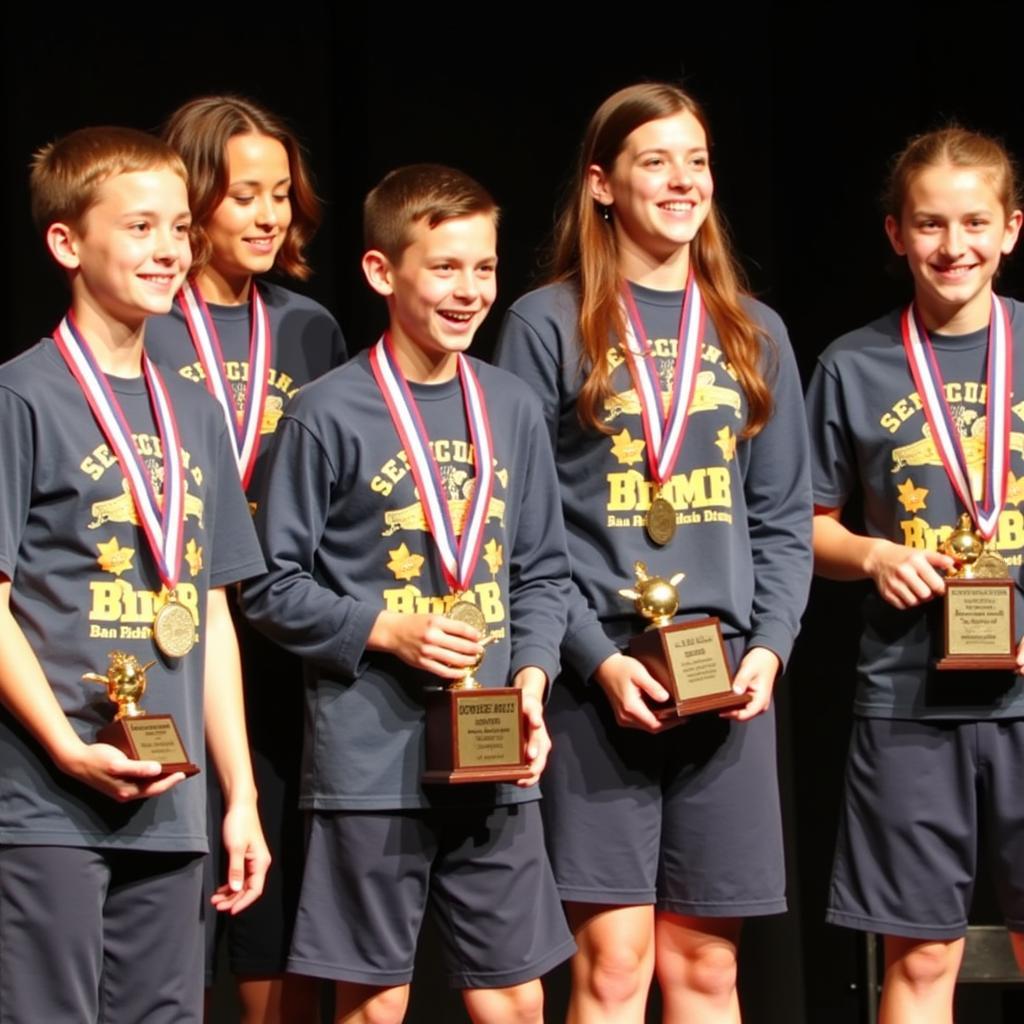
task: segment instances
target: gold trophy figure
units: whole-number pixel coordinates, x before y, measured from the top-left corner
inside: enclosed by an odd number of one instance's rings
[[[114,720],[97,733],[97,740],[115,747],[132,759],[158,761],[162,767],[161,777],[177,772],[190,776],[201,771],[198,766],[189,761],[172,716],[168,714],[149,715],[139,704],[147,686],[146,672],[157,662],[152,661],[142,665],[134,654],[116,650],[109,653],[107,674],[103,676],[92,672],[84,673],[82,680],[106,685],[108,697],[118,707]]]
[[[674,574],[669,580],[648,574],[646,563],[638,560],[634,566],[636,581],[634,588],[619,590],[620,595],[633,600],[636,611],[644,618],[650,620],[647,630],[669,625],[678,608],[678,596],[677,585],[685,578],[685,574],[681,572]]]
[[[157,662],[151,661],[141,666],[135,655],[120,651],[112,651],[109,656],[108,674],[104,677],[90,671],[82,676],[83,680],[106,685],[109,699],[117,705],[115,721],[125,718],[138,718],[147,713],[138,705],[146,689],[146,672]]]
[[[649,621],[645,632],[630,639],[629,651],[671,695],[671,704],[657,707],[653,712],[657,718],[685,717],[698,713],[744,706],[753,698],[750,693],[736,694],[732,689],[732,680],[718,618],[713,616],[694,621],[672,623],[679,604],[677,586],[686,576],[678,572],[668,579],[650,575],[645,562],[637,561],[634,565],[635,583],[633,588],[619,590],[621,595],[631,599],[638,614]]]
[[[994,551],[989,550],[983,538],[973,527],[971,519],[967,513],[963,513],[959,518],[957,526],[949,535],[941,546],[941,551],[954,559],[956,565],[946,576],[953,579],[1009,579],[1009,569],[1004,559]]]

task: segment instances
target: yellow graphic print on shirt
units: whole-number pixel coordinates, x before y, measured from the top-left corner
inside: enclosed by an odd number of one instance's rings
[[[198,546],[195,538],[190,538],[185,549],[185,560],[189,568],[190,574],[193,578],[201,572],[203,564],[203,551],[202,547]]]
[[[156,592],[139,588],[123,575],[135,571],[138,561],[136,549],[122,544],[115,535],[108,540],[95,542],[98,553],[96,564],[102,575],[88,581],[90,596],[89,637],[113,640],[142,640],[151,638],[153,619],[170,597],[165,586]],[[107,445],[103,442],[83,459],[79,467],[84,474],[97,483],[109,479],[112,489],[116,477],[119,493],[112,497],[93,502],[88,507],[87,530],[122,524],[138,526],[139,522],[127,480],[122,475],[119,464]],[[148,473],[158,501],[162,500],[164,473],[161,443],[157,435],[133,434],[133,440]],[[195,488],[203,484],[202,468],[193,465],[190,453],[183,449],[182,458],[186,472],[185,517],[186,531],[191,522],[203,529],[204,504],[201,498],[187,490],[190,481]],[[198,631],[199,623],[199,593],[195,585],[183,580],[176,587],[176,599],[189,609]],[[202,567],[202,549],[193,536],[186,543],[184,556],[192,577],[198,575]]]
[[[952,531],[952,523],[933,523],[921,513],[927,513],[929,488],[919,485],[921,472],[926,472],[925,467],[937,467],[944,474],[942,459],[930,428],[924,418],[922,402],[916,390],[895,403],[880,419],[880,425],[901,442],[893,447],[891,453],[891,472],[897,476],[897,500],[908,516],[899,522],[902,543],[916,549],[937,549]],[[985,466],[987,417],[984,412],[988,388],[979,382],[947,382],[944,388],[952,419],[956,426],[967,463],[971,489],[975,495],[981,496]],[[1010,471],[1007,498],[999,519],[993,544],[1011,566],[1022,564],[1020,550],[1024,545],[1024,516],[1016,507],[1024,497],[1024,480],[1020,480]],[[1024,455],[1024,432],[1011,429],[1009,444],[1011,454]],[[1018,420],[1024,420],[1024,403],[1011,407]],[[918,480],[912,472],[901,478],[903,471],[918,470]],[[1007,550],[1019,553],[1006,555]]]
[[[289,374],[270,367],[267,374],[268,388],[260,431],[261,435],[274,434],[286,404],[299,390],[299,386]],[[232,390],[236,413],[240,421],[244,414],[246,390],[249,378],[249,360],[227,360],[224,365],[225,376]],[[198,360],[178,370],[180,375],[194,382],[205,383],[206,375],[201,364]]]
[[[389,550],[390,559],[388,566],[395,576],[396,580],[410,580],[420,576],[425,559],[421,554],[411,552],[406,544],[402,542],[397,549]]]
[[[386,568],[402,586],[385,588],[382,595],[386,609],[391,612],[414,614],[435,613],[446,614],[457,599],[466,600],[477,605],[489,625],[506,622],[506,601],[498,581],[473,583],[465,595],[426,593],[412,581],[420,578],[429,552],[432,559],[437,557],[418,489],[412,486],[416,500],[399,508],[383,508],[381,536],[390,537],[399,534],[411,534],[396,547],[387,549]],[[475,452],[472,445],[466,440],[436,439],[428,442],[438,466],[443,491],[456,537],[461,536],[476,483]],[[372,490],[386,499],[403,480],[410,484],[413,480],[405,450],[400,450],[382,465],[370,484]],[[508,469],[495,464],[494,492],[488,505],[484,529],[505,527],[506,498],[502,496],[508,487]],[[492,534],[481,549],[481,559],[495,577],[503,565],[503,545]],[[503,626],[489,631],[499,640],[507,634]]]
[[[926,498],[929,492],[926,488],[915,486],[912,479],[908,477],[903,483],[898,486],[899,501],[907,512],[911,514],[926,508]]]
[[[1021,501],[1024,500],[1024,477],[1018,477],[1011,471],[1008,476],[1008,484],[1006,500],[1007,505],[1015,505],[1019,506]]]
[[[133,568],[132,559],[135,553],[135,549],[127,546],[121,547],[116,537],[112,537],[108,542],[101,542],[96,545],[99,552],[97,562],[102,570],[118,576],[122,573]]]
[[[674,474],[662,487],[661,494],[675,508],[677,526],[714,522],[728,525],[733,522],[732,471],[729,466],[735,456],[738,437],[730,424],[743,416],[743,397],[735,372],[717,347],[704,342],[700,361],[715,368],[698,370],[689,411],[691,415],[726,410],[730,421],[715,432],[714,443],[719,450],[721,463]],[[605,399],[605,424],[627,417],[635,418],[635,426],[625,427],[609,437],[610,451],[619,465],[629,468],[607,472],[606,525],[612,528],[643,528],[647,511],[654,497],[656,486],[649,477],[640,402],[635,388],[630,387]],[[677,338],[649,340],[661,384],[660,396],[664,412],[668,411],[675,371]],[[623,350],[618,345],[607,351],[609,372],[622,368],[614,379],[632,380],[626,371]]]
[[[624,429],[620,432],[612,436],[611,451],[620,464],[630,466],[644,461],[644,451],[647,442],[642,439],[633,438],[628,429]]]
[[[492,575],[495,577],[503,564],[503,545],[498,543],[493,537],[484,546],[482,556]]]
[[[471,466],[470,446],[464,442],[435,441],[430,443],[440,468],[442,486],[446,495],[449,515],[456,535],[461,535],[469,505],[475,486],[475,475],[457,465],[458,461]],[[428,531],[428,525],[422,502],[418,500],[405,507],[386,511],[381,536],[388,537],[401,530]],[[487,511],[487,521],[496,520],[504,527],[505,501],[492,495]],[[408,463],[403,450],[385,466],[400,460],[404,464],[405,470],[398,479],[402,479],[408,471]],[[507,471],[501,470],[496,473],[496,481],[507,487]],[[444,454],[455,462],[442,462]]]

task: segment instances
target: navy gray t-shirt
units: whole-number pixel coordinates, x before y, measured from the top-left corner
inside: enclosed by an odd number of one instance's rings
[[[645,625],[619,590],[633,585],[635,560],[645,561],[650,572],[668,578],[680,571],[687,575],[678,586],[681,616],[717,615],[727,636],[744,636],[748,646],[764,646],[787,660],[799,626],[811,573],[810,529],[811,505],[807,466],[807,442],[799,378],[784,326],[773,311],[751,299],[748,310],[775,343],[764,347],[764,369],[773,386],[776,410],[764,429],[749,441],[740,436],[747,419],[746,397],[721,348],[713,321],[707,317],[702,353],[685,439],[671,480],[663,493],[676,510],[677,532],[672,542],[661,548],[650,542],[643,525],[653,494],[639,403],[621,346],[610,344],[606,354],[613,386],[601,417],[610,434],[582,428],[576,406],[585,371],[581,366],[577,293],[570,284],[548,285],[521,298],[509,309],[501,334],[496,361],[525,380],[540,398],[556,455],[574,579],[582,598],[573,601],[562,655],[583,680]],[[662,292],[631,284],[661,381],[663,399],[669,393],[675,366],[682,291]]]
[[[834,341],[821,356],[808,391],[807,405],[812,444],[812,478],[815,504],[838,509],[860,495],[867,534],[919,549],[936,550],[953,529],[963,509],[948,480],[929,429],[902,344],[899,309]],[[1016,717],[1024,715],[1024,680],[1010,672],[938,672],[931,665],[941,653],[942,601],[932,601],[913,609],[899,610],[885,602],[873,587],[865,601],[855,712],[864,716],[919,719]],[[985,456],[987,328],[962,336],[931,335],[949,404],[961,438],[975,491],[979,495]],[[994,540],[995,550],[1006,560],[1017,585],[1017,637],[1024,628],[1024,604],[1020,592],[1024,549],[1024,306],[1008,299],[1014,341],[1009,488]]]
[[[393,656],[364,649],[378,612],[444,613],[452,603],[409,464],[365,353],[300,390],[281,421],[256,519],[269,567],[268,575],[242,588],[242,609],[256,626],[305,659],[307,711],[301,806],[319,810],[378,810],[426,807],[444,803],[488,805],[534,800],[539,793],[509,785],[423,786],[425,688],[442,684],[438,677],[411,668]],[[555,678],[568,594],[568,568],[554,467],[538,404],[522,383],[504,372],[473,360],[489,413],[496,460],[494,490],[487,512],[480,557],[466,599],[478,605],[496,642],[489,646],[478,679],[486,686],[505,686],[520,668],[534,664]],[[460,382],[456,379],[435,385],[411,385],[438,464],[449,511],[459,531],[475,482],[474,449],[469,440]]]
[[[344,362],[347,354],[344,339],[336,321],[322,305],[307,297],[263,280],[254,283],[266,304],[270,325],[272,348],[268,372],[268,389],[261,430],[261,447],[248,489],[249,500],[254,502],[261,489],[271,438],[288,403],[300,387]],[[204,370],[196,352],[180,305],[177,300],[168,315],[149,319],[146,329],[146,349],[153,359],[186,379],[206,387]],[[233,306],[207,304],[217,332],[225,362],[225,373],[235,396],[237,412],[243,411],[249,371],[250,323],[250,303]]]
[[[184,556],[177,598],[192,612],[198,643],[183,659],[160,656],[151,637],[153,618],[165,595],[121,471],[79,387],[52,340],[46,339],[0,368],[0,420],[5,474],[0,493],[0,572],[11,580],[11,608],[74,730],[89,743],[116,712],[103,686],[81,680],[84,672],[106,675],[109,651],[120,650],[157,663],[148,671],[144,710],[173,715],[190,759],[204,765],[203,709],[206,592],[261,572],[264,567],[230,451],[223,415],[208,395],[168,373],[164,376],[179,425],[186,479]],[[157,797],[121,805],[59,771],[42,748],[6,709],[0,709],[0,843],[106,847],[197,852],[206,850],[205,789],[201,780],[189,779]],[[143,378],[111,378],[110,383],[123,409],[157,494],[163,493],[163,455]]]

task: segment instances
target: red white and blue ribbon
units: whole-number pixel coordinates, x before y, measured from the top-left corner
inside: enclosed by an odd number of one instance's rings
[[[164,459],[164,481],[162,505],[154,489],[150,475],[133,442],[131,429],[115,394],[69,312],[54,333],[55,343],[79,385],[106,440],[116,456],[129,487],[137,515],[156,563],[160,578],[172,593],[179,580],[183,545],[185,482],[180,436],[172,406],[162,376],[144,352],[142,358],[143,373],[156,423]]]
[[[706,314],[699,287],[691,269],[689,275],[677,333],[678,343],[669,408],[665,411],[662,404],[660,379],[655,361],[650,351],[646,329],[628,284],[623,283],[622,292],[626,313],[626,359],[640,403],[650,473],[659,487],[671,478],[683,443],[700,364]]]
[[[250,289],[250,334],[248,382],[245,387],[241,417],[237,412],[233,391],[225,371],[225,363],[218,333],[206,303],[196,287],[186,282],[178,296],[192,340],[205,374],[207,388],[224,412],[243,489],[248,487],[259,451],[262,423],[268,387],[268,372],[271,360],[272,340],[266,306],[254,282]]]
[[[415,399],[396,361],[389,337],[386,333],[369,353],[370,365],[408,459],[424,510],[428,526],[439,553],[445,578],[453,592],[462,593],[469,589],[480,554],[485,524],[494,486],[493,444],[483,391],[468,359],[458,353],[458,370],[472,445],[475,453],[476,479],[460,539],[456,536],[438,466],[429,444],[429,439]]]
[[[903,312],[901,322],[903,343],[911,373],[918,392],[933,439],[948,477],[957,495],[986,541],[994,535],[1006,496],[1008,483],[1012,373],[1012,330],[1006,304],[993,295],[988,335],[985,459],[982,498],[978,501],[971,488],[968,464],[957,427],[944,394],[944,386],[936,356],[927,331],[913,303]]]

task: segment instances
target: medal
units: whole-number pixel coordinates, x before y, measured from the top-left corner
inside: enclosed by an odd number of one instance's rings
[[[992,541],[1007,492],[1009,468],[1010,411],[1012,372],[1012,332],[1007,306],[993,294],[988,334],[985,467],[982,500],[977,501],[970,484],[969,467],[958,430],[946,400],[939,366],[926,329],[912,303],[904,312],[901,319],[902,338],[910,370],[919,395],[930,431],[950,483],[985,542]]]
[[[159,650],[168,657],[179,658],[189,653],[194,645],[195,639],[195,628],[191,612],[175,598],[173,592],[156,614],[153,624],[153,638]]]
[[[424,511],[429,533],[433,537],[445,578],[453,594],[463,594],[469,589],[481,550],[485,525],[494,485],[493,443],[482,389],[469,361],[459,352],[457,362],[471,441],[475,454],[476,475],[461,537],[456,536],[436,460],[429,446],[429,440],[414,397],[394,357],[389,337],[385,334],[370,352],[370,365],[408,459]],[[477,606],[460,598],[447,615],[470,624],[482,634],[487,625]]]
[[[54,332],[55,344],[82,390],[88,404],[127,481],[137,516],[160,577],[171,596],[160,614],[177,625],[161,627],[159,634],[154,620],[154,639],[161,651],[171,657],[180,657],[190,649],[194,640],[194,623],[190,612],[172,597],[180,575],[183,544],[185,481],[180,438],[174,413],[162,376],[146,354],[142,355],[143,374],[153,411],[164,460],[164,486],[162,501],[157,497],[150,476],[132,440],[131,430],[118,400],[69,313]],[[183,628],[182,612],[188,617],[189,643],[182,651],[182,640],[168,641],[168,649],[163,646],[160,635],[169,637],[179,635]],[[173,604],[178,611],[166,611]]]
[[[676,528],[675,511],[671,504],[659,494],[652,501],[650,506],[646,513],[644,523],[647,534],[654,543],[660,546],[667,545],[675,535]]]
[[[656,485],[655,494],[644,520],[645,530],[653,543],[663,547],[672,540],[676,529],[675,511],[671,503],[661,493],[664,484],[671,479],[683,443],[700,363],[705,312],[698,284],[691,268],[689,275],[678,330],[678,349],[668,411],[663,411],[660,380],[654,359],[647,346],[647,333],[628,284],[623,283],[622,293],[626,312],[626,360],[640,404],[649,470]]]
[[[486,633],[486,620],[478,606],[461,598],[454,603],[447,613],[448,618],[468,625],[474,629],[482,636]]]
[[[250,288],[250,337],[248,382],[245,387],[242,414],[237,414],[233,391],[224,369],[224,357],[215,325],[208,308],[197,287],[187,282],[182,288],[178,297],[192,341],[204,371],[207,389],[223,409],[243,489],[247,489],[254,469],[260,446],[260,435],[268,387],[268,373],[272,347],[272,340],[266,306],[254,282]]]

